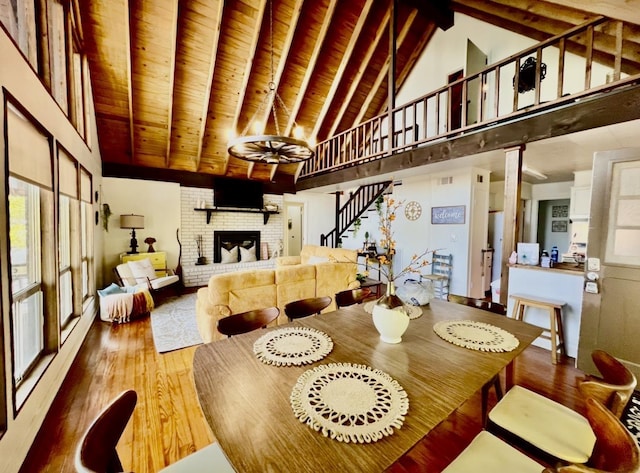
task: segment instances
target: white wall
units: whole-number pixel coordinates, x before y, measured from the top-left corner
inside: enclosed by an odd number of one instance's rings
[[[284,202],[297,203],[303,204],[303,238],[302,245],[309,244],[320,245],[320,235],[325,234],[332,230],[335,225],[335,196],[331,194],[309,191],[304,191],[293,194],[284,194],[283,198]]]
[[[157,240],[154,245],[155,251],[167,251],[167,263],[169,268],[176,268],[179,248],[176,238],[176,231],[180,226],[180,184],[155,181],[138,180],[118,178],[103,178],[101,191],[103,203],[109,204],[112,214],[110,219],[108,232],[103,230],[101,225],[97,232],[103,234],[104,244],[104,277],[105,283],[115,280],[112,269],[120,262],[120,254],[125,253],[130,249],[131,231],[119,227],[120,214],[136,214],[145,216],[145,228],[136,231],[136,237],[138,241],[138,252],[146,252],[148,245],[143,242],[148,237],[153,237]]]

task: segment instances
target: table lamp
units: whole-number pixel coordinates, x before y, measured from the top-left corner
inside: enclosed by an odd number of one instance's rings
[[[131,236],[130,245],[131,249],[127,254],[134,254],[138,253],[137,249],[138,245],[135,230],[144,228],[144,216],[140,215],[129,214],[127,215],[120,215],[120,228],[125,229],[131,229]]]

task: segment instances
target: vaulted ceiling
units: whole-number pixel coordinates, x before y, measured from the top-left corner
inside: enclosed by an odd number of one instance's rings
[[[273,116],[258,112],[271,80],[289,113],[278,112],[280,130],[289,132],[295,121],[319,142],[383,112],[388,104],[390,52],[389,27],[392,16],[389,0],[129,0],[89,0],[80,2],[84,44],[89,60],[99,140],[105,175],[154,178],[184,182],[219,176],[259,180],[289,186],[295,181],[300,165],[251,163],[229,156],[226,141],[253,121],[267,123],[267,131],[274,132]],[[449,28],[456,11],[541,41],[601,14],[640,24],[638,0],[601,2],[508,0],[397,0],[395,37],[395,89],[399,89],[438,27]]]

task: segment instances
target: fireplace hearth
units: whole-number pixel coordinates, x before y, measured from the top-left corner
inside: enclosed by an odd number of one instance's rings
[[[260,261],[260,231],[214,231],[214,263],[221,263],[221,248],[230,249],[234,247],[240,246],[248,249],[255,245],[256,260]]]

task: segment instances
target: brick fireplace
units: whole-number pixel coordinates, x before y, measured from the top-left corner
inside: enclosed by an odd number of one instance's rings
[[[242,270],[268,268],[275,267],[275,260],[271,259],[274,251],[279,247],[279,243],[284,237],[284,213],[272,214],[265,225],[262,213],[215,212],[207,225],[206,212],[194,211],[198,206],[198,202],[204,201],[208,207],[213,207],[213,189],[181,187],[181,224],[179,232],[182,249],[181,263],[184,283],[187,287],[206,286],[211,275]],[[256,249],[257,262],[222,264],[213,261],[220,261],[218,252],[217,259],[214,247],[216,232],[234,232],[249,233],[253,232],[259,234],[259,243]],[[207,260],[205,265],[195,265],[198,255],[196,239],[198,235],[202,235],[202,255]],[[281,210],[283,207],[283,196],[266,194],[264,200],[278,205]],[[268,248],[267,259],[262,261],[259,257],[264,257],[260,243],[266,243]]]
[[[220,263],[221,259],[221,247],[230,250],[236,247],[243,247],[247,249],[255,246],[256,259],[260,261],[260,231],[237,231],[214,231],[214,263]]]

